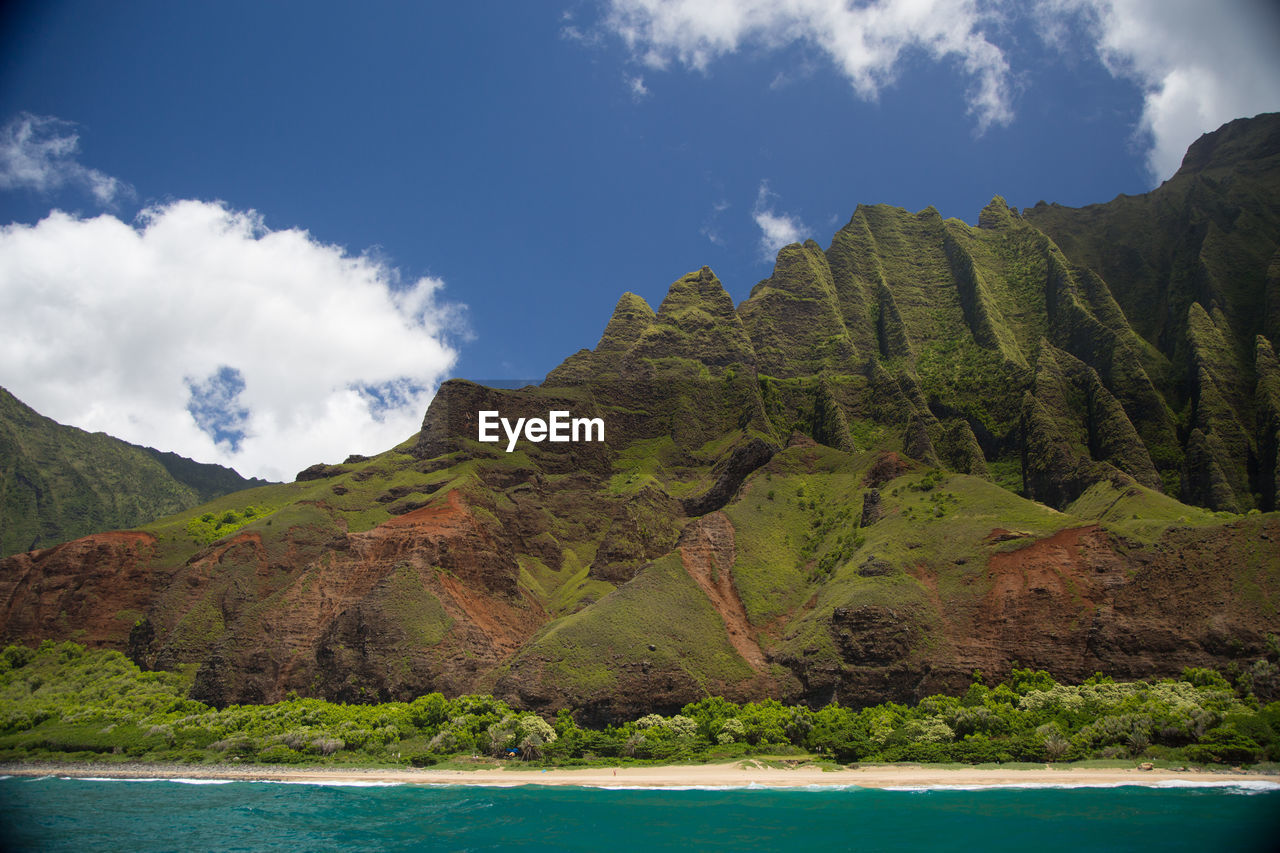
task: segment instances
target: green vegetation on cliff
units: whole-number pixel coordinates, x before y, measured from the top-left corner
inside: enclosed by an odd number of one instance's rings
[[[1128,680],[1175,676],[1185,668],[1244,666],[1280,631],[1280,521],[1280,372],[1271,337],[1280,295],[1280,262],[1269,259],[1280,156],[1280,118],[1271,115],[1206,136],[1179,177],[1149,194],[1076,211],[1045,207],[1019,213],[995,197],[976,224],[880,205],[859,207],[825,250],[813,240],[782,248],[775,270],[738,307],[708,267],[677,277],[656,312],[637,295],[623,294],[595,349],[573,354],[538,387],[502,390],[454,379],[439,387],[417,435],[377,456],[307,467],[293,483],[260,486],[160,518],[131,533],[92,538],[0,561],[1,642],[69,639],[123,650],[149,668],[195,667],[192,696],[216,704],[278,701],[290,693],[359,703],[489,693],[513,706],[549,714],[571,707],[592,724],[674,713],[709,696],[823,705],[904,702],[966,690],[972,671],[1007,672],[1015,662],[1077,682],[1099,669]],[[607,442],[495,444],[478,441],[477,413],[487,409],[516,420],[562,410],[606,421]]]

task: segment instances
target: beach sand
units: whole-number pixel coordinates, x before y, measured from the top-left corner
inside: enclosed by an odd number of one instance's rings
[[[1269,782],[1280,786],[1280,775],[1243,771],[1142,770],[1137,768],[1051,767],[1024,769],[980,767],[947,768],[918,765],[876,765],[827,770],[811,765],[785,768],[769,767],[748,759],[724,764],[528,769],[495,768],[468,770],[315,767],[301,768],[266,766],[130,764],[124,765],[78,765],[36,764],[0,766],[0,775],[138,779],[184,779],[346,784],[395,783],[433,785],[448,784],[508,787],[523,785],[564,785],[590,787],[776,787],[851,786],[882,788],[1005,786],[1084,786],[1182,784],[1204,785]]]

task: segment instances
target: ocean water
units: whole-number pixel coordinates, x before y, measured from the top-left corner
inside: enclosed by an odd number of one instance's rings
[[[700,850],[1032,851],[1268,851],[1280,849],[1280,786],[1267,783],[1211,787],[1022,787],[958,789],[601,789],[528,785],[516,788],[454,786],[97,780],[0,777],[0,825],[4,850],[237,851],[351,850],[543,850],[566,851]]]

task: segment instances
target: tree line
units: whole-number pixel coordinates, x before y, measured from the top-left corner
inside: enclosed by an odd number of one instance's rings
[[[47,641],[38,647],[10,646],[0,653],[0,761],[57,760],[425,765],[493,757],[563,766],[598,763],[713,761],[749,755],[802,755],[835,762],[1051,762],[1107,758],[1232,765],[1280,761],[1280,669],[1272,658],[1227,673],[1189,667],[1176,679],[1119,682],[1099,674],[1078,685],[1061,684],[1045,671],[1014,668],[1008,678],[990,685],[979,672],[963,695],[932,695],[913,705],[891,703],[855,708],[833,703],[817,709],[770,700],[740,704],[718,697],[703,698],[668,716],[653,714],[602,728],[582,727],[568,709],[549,720],[489,696],[428,694],[409,702],[352,705],[293,696],[274,704],[214,708],[187,697],[192,673],[144,672],[121,653]],[[1273,658],[1280,658],[1280,645],[1272,641]]]

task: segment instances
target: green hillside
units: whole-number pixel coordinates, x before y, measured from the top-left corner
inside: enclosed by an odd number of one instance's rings
[[[33,411],[4,389],[0,389],[0,557],[41,548],[99,531],[129,528],[264,481],[248,480],[221,466],[198,463],[179,456],[133,445],[100,433],[90,433],[60,424]]]
[[[1242,671],[1269,653],[1280,630],[1280,514],[1275,513],[1280,439],[1280,370],[1271,320],[1280,236],[1280,116],[1233,123],[1195,144],[1180,174],[1152,193],[1079,210],[1045,206],[1018,213],[997,196],[971,225],[935,212],[860,205],[825,250],[813,240],[781,249],[774,271],[737,307],[709,267],[677,277],[658,309],[623,293],[595,348],[574,353],[538,386],[505,391],[455,379],[440,387],[417,434],[376,457],[308,468],[297,481],[228,494],[108,540],[97,538],[0,561],[0,600],[8,601],[0,641],[63,639],[124,650],[146,668],[195,667],[191,697],[213,704],[277,701],[291,692],[349,703],[483,692],[540,712],[571,708],[599,723],[676,710],[709,696],[857,706],[966,690],[976,669],[999,677],[1028,665],[1078,683],[1098,671],[1133,680],[1176,675],[1186,666]],[[606,424],[605,442],[479,441],[479,412],[529,419],[562,410]]]

